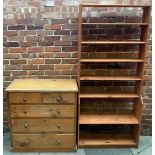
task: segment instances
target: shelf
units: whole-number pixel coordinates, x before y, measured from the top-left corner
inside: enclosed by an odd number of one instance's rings
[[[107,80],[110,81],[108,80],[119,81],[127,81],[125,80],[130,81],[134,80],[132,81],[137,80],[135,81],[141,80],[141,78],[137,76],[82,76],[84,77],[80,77],[81,82],[83,80],[85,80],[96,81],[94,80],[98,81]]]
[[[135,44],[144,44],[147,42],[139,41],[82,41],[81,44],[132,44],[130,45]]]
[[[95,93],[80,93],[79,97],[82,98],[139,98],[139,95],[138,95],[134,93],[116,93],[118,94],[114,93],[97,93],[99,94]]]
[[[143,62],[143,60],[141,59],[108,59],[104,58],[106,59],[81,59],[80,62]]]
[[[148,23],[82,23],[82,25],[118,25],[131,26],[148,26]]]
[[[79,139],[79,147],[84,148],[89,147],[93,147],[97,148],[102,147],[136,147],[138,145],[131,134],[115,134],[117,133],[113,134],[105,133],[106,134],[100,133],[81,133]]]
[[[103,115],[97,114],[80,114],[79,123],[82,124],[139,124],[139,122],[135,116],[131,114],[126,115],[120,114],[101,114]]]
[[[82,4],[83,7],[149,7],[151,6],[147,4],[145,5],[137,5],[123,4],[113,4],[109,5],[99,4]]]

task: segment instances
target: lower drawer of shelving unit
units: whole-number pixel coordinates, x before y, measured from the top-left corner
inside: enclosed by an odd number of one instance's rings
[[[12,149],[18,150],[27,149],[27,150],[31,149],[35,150],[34,149],[38,150],[43,149],[74,149],[76,145],[75,144],[75,138],[74,134],[60,134],[47,133],[43,134],[13,134],[12,137]]]
[[[117,134],[101,133],[81,133],[79,139],[79,146],[80,148],[91,147],[137,147],[138,144],[136,142],[131,134]]]

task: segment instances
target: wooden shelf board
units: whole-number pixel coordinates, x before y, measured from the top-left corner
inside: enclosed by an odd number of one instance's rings
[[[103,115],[97,114],[80,114],[79,123],[82,124],[139,124],[139,122],[137,118],[132,114],[127,114],[129,115],[125,114],[101,114]]]
[[[139,96],[139,95],[132,93],[116,93],[118,94],[114,93],[97,93],[99,94],[95,93],[96,94],[92,93],[80,93],[79,97],[82,98],[138,98]]]
[[[150,7],[150,5],[149,4],[143,5],[138,5],[124,4],[113,4],[109,5],[101,4],[93,4],[89,3],[87,4],[82,4],[83,7]]]
[[[82,25],[120,25],[129,26],[127,25],[131,26],[129,25],[134,26],[146,26],[149,24],[147,23],[82,23]]]
[[[104,58],[106,59],[81,59],[80,62],[143,62],[143,60],[141,59],[108,59]]]
[[[139,41],[81,41],[81,44],[132,44],[130,45],[135,44],[144,44],[147,42]]]
[[[82,76],[84,77],[80,77],[81,82],[83,80],[87,80],[94,81],[92,80],[96,81],[94,80],[99,81],[106,80],[110,81],[108,80],[121,81],[127,81],[125,80],[129,81],[127,80],[132,81],[132,80],[135,81],[141,80],[141,78],[137,76]]]
[[[134,139],[131,134],[111,134],[105,133],[107,134],[97,133],[81,133],[79,139],[79,147],[81,148],[92,147],[96,147],[94,148],[99,147],[97,148],[102,147],[136,147],[138,145]]]

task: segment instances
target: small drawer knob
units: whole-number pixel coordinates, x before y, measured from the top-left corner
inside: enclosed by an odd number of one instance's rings
[[[58,124],[57,127],[59,129],[62,127]]]
[[[28,100],[24,97],[23,100],[25,102]]]
[[[57,111],[57,114],[60,114],[61,112],[61,110],[59,108]]]
[[[62,97],[60,96],[57,97],[57,102],[60,102],[62,99]]]
[[[24,128],[28,128],[29,125],[28,124],[24,124]]]
[[[28,112],[27,109],[24,109],[24,113],[26,114]]]
[[[58,139],[56,142],[57,145],[60,145],[61,143],[60,139],[59,141]]]

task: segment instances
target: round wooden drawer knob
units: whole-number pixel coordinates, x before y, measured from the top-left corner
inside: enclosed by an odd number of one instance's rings
[[[25,98],[23,98],[23,101],[26,102],[28,100]]]
[[[62,99],[62,97],[60,96],[57,97],[57,102],[60,102]]]
[[[24,111],[25,114],[28,112],[25,108]]]
[[[28,128],[29,125],[28,124],[24,124],[24,128]]]
[[[58,124],[57,127],[59,129],[62,127]]]
[[[60,114],[61,112],[62,111],[58,109],[57,112],[57,114]]]
[[[23,146],[28,146],[29,142],[29,140],[25,140],[25,142],[23,142],[19,145],[22,146],[25,147]]]

